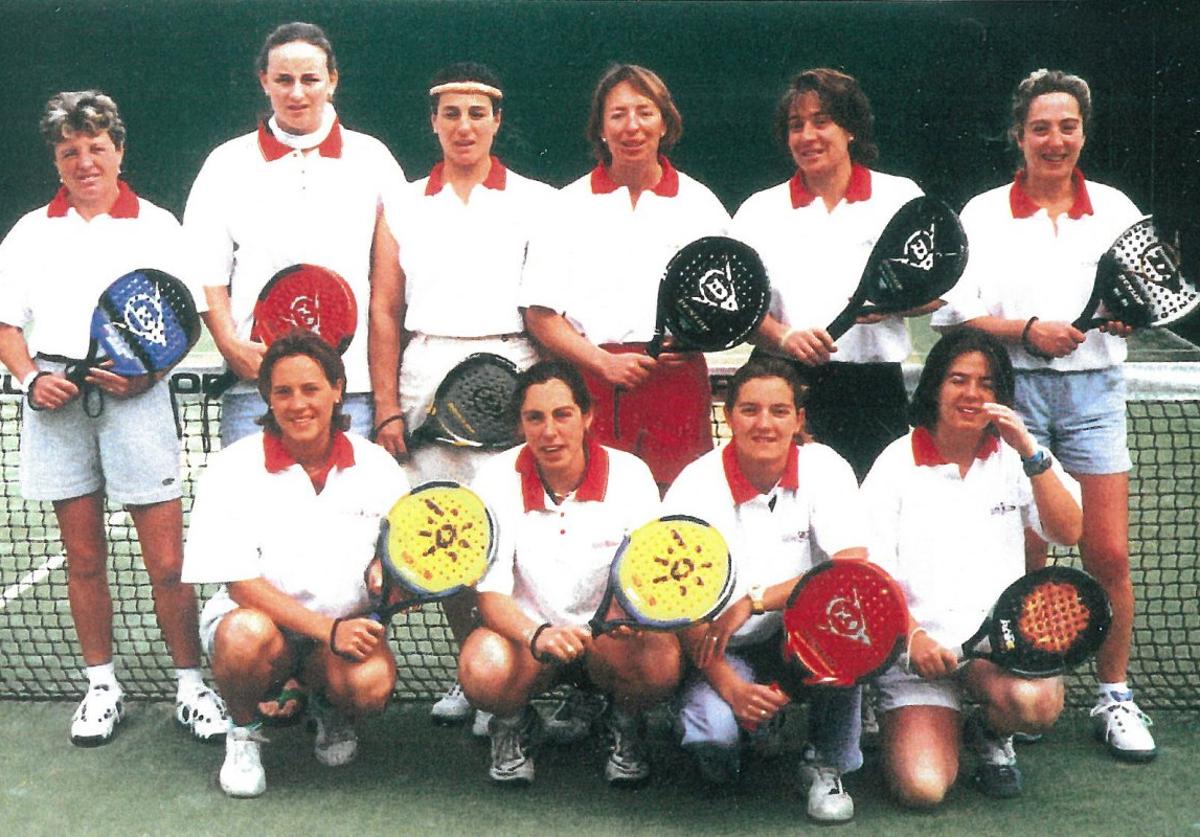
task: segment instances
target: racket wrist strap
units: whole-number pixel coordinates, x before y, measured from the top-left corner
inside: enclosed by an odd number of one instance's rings
[[[398,421],[402,421],[404,417],[402,413],[398,413],[393,415],[392,415],[380,422],[372,429],[370,436],[371,440],[376,439],[380,431],[387,426]]]
[[[789,338],[796,333],[797,329],[791,327],[787,327],[778,340],[778,345],[780,349],[786,349],[786,345]]]
[[[338,649],[336,643],[336,636],[338,628],[343,622],[347,621],[347,617],[340,617],[334,619],[330,630],[329,641],[330,650],[338,657],[349,660],[356,659],[351,655]]]
[[[35,411],[41,411],[47,408],[36,405],[33,399],[33,390],[38,380],[44,376],[52,374],[48,371],[42,370],[34,370],[25,376],[21,383],[21,387],[24,391],[26,395],[26,400],[30,408]]]
[[[546,661],[544,657],[536,650],[537,642],[543,632],[552,626],[550,622],[544,622],[531,631],[529,638],[528,645],[531,654],[534,659],[540,662]]]
[[[906,645],[905,654],[906,659],[911,659],[911,651],[912,641],[918,633],[924,633],[928,637],[928,632],[922,627],[918,626],[908,634]]]
[[[1023,327],[1020,341],[1023,348],[1030,354],[1036,357],[1046,359],[1052,357],[1037,349],[1030,340],[1030,335],[1033,325],[1040,320],[1038,316],[1031,316]]]

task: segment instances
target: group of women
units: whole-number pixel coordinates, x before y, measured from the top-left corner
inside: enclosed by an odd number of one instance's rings
[[[957,775],[962,695],[982,704],[965,726],[981,788],[1004,797],[1021,790],[1010,735],[1043,730],[1062,709],[1061,681],[1024,682],[978,660],[960,669],[953,653],[1005,584],[1045,557],[1045,542],[1075,543],[1114,603],[1114,631],[1100,653],[1096,732],[1118,758],[1149,760],[1155,744],[1125,682],[1134,607],[1127,553],[1128,457],[1124,443],[1123,324],[1082,334],[1068,323],[1089,293],[1095,261],[1139,212],[1120,192],[1085,179],[1077,166],[1091,120],[1090,90],[1080,78],[1044,69],[1023,80],[1014,97],[1011,132],[1021,160],[1015,181],[974,198],[962,212],[973,253],[964,278],[944,302],[900,315],[866,316],[836,342],[823,327],[845,303],[884,224],[919,188],[910,180],[867,168],[877,157],[870,104],[854,78],[829,68],[794,76],[776,110],[776,132],[797,167],[792,179],[748,198],[732,219],[715,196],[666,157],[682,134],[682,118],[663,80],[642,66],[614,65],[598,81],[586,129],[597,166],[560,191],[511,171],[491,152],[503,118],[504,87],[486,66],[456,63],[438,73],[429,89],[430,125],[443,159],[413,185],[381,142],[343,127],[332,103],[339,72],[332,45],[316,25],[291,22],[270,33],[256,63],[270,117],[212,152],[194,183],[181,226],[119,179],[125,133],[115,102],[99,92],[62,93],[49,102],[42,128],[64,186],[50,204],[24,216],[0,245],[0,358],[27,392],[21,474],[24,497],[53,502],[67,554],[69,596],[90,686],[71,723],[75,743],[109,741],[124,710],[113,664],[103,498],[128,506],[138,531],[161,626],[180,674],[177,718],[199,738],[226,737],[221,786],[234,797],[263,793],[260,722],[307,699],[317,725],[316,757],[336,766],[355,756],[354,718],[387,705],[396,663],[367,603],[380,584],[371,544],[381,515],[409,485],[440,477],[472,483],[500,518],[500,560],[477,589],[445,605],[461,653],[459,682],[434,710],[443,722],[475,717],[492,741],[492,779],[529,783],[540,720],[529,699],[560,682],[609,695],[607,780],[640,783],[650,774],[639,732],[642,711],[675,695],[682,743],[711,782],[735,778],[743,742],[770,743],[782,707],[800,694],[780,688],[779,612],[794,581],[818,560],[874,560],[889,569],[909,595],[911,671],[892,668],[877,681],[886,774],[897,798],[910,805],[936,805]],[[84,355],[91,305],[111,278],[151,265],[188,280],[219,350],[244,383],[222,397],[222,448],[202,477],[184,551],[177,456],[165,383],[92,369],[84,384],[109,396],[100,416],[87,415],[63,365]],[[657,283],[668,258],[694,238],[725,232],[760,252],[772,279],[771,311],[755,336],[755,355],[734,379],[725,408],[733,442],[712,452],[709,375],[702,354],[673,350],[649,357]],[[596,639],[585,630],[621,534],[652,517],[662,507],[712,520],[739,555],[739,591],[717,620],[677,635],[626,631]],[[478,351],[502,354],[523,370],[512,411],[525,443],[502,454],[408,444],[446,371]],[[264,346],[249,339],[254,299],[277,270],[305,262],[341,273],[359,300],[358,335],[343,358],[307,333]],[[813,693],[804,763],[810,817],[843,822],[854,813],[840,776],[861,765],[859,692]],[[936,308],[934,324],[948,333],[930,355],[910,412],[899,365],[912,351],[904,318]],[[198,617],[191,582],[224,583]],[[199,677],[201,644],[229,709]],[[86,245],[88,262],[54,256]]]

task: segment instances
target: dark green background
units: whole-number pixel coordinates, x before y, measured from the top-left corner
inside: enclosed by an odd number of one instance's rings
[[[424,2],[217,2],[213,0],[62,2],[7,0],[0,11],[0,51],[5,57],[7,131],[0,152],[0,229],[7,230],[20,214],[48,200],[57,182],[35,127],[45,100],[57,90],[99,86],[118,100],[129,127],[126,175],[143,195],[181,214],[189,186],[209,150],[221,141],[250,129],[266,107],[251,64],[264,35],[278,22],[305,18],[326,27],[343,70],[336,104],[346,125],[382,138],[413,179],[426,174],[438,152],[426,118],[428,78],[446,62],[469,59],[490,63],[506,82],[506,115],[498,150],[516,170],[561,186],[591,166],[583,131],[591,88],[602,69],[613,60],[640,62],[658,71],[672,89],[685,119],[685,137],[672,156],[677,165],[713,188],[731,211],[750,193],[787,178],[792,168],[770,134],[773,106],[790,73],[809,66],[832,65],[857,75],[874,103],[883,170],[909,176],[955,205],[1011,176],[1013,158],[1004,138],[1009,95],[1017,80],[1038,66],[1061,67],[1090,80],[1097,108],[1083,163],[1089,176],[1125,190],[1144,210],[1178,219],[1190,237],[1200,229],[1193,212],[1200,186],[1199,2],[1064,3]]]

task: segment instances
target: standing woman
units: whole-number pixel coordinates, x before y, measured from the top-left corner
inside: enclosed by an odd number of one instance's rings
[[[357,433],[367,435],[373,426],[368,369],[368,320],[372,283],[397,272],[392,241],[381,212],[384,195],[405,185],[402,169],[379,140],[343,128],[331,102],[340,77],[332,46],[322,30],[313,24],[296,22],[279,26],[267,37],[256,62],[259,81],[273,112],[252,132],[224,143],[210,154],[191,189],[184,218],[199,275],[205,283],[209,309],[206,321],[220,352],[242,381],[222,398],[221,438],[223,447],[256,430],[254,421],[266,408],[253,385],[266,347],[249,339],[254,302],[263,287],[279,269],[306,262],[340,273],[354,291],[358,312],[357,332],[344,357],[348,375],[344,409]]]
[[[1145,762],[1156,755],[1149,719],[1136,705],[1126,681],[1132,635],[1134,604],[1128,556],[1128,500],[1130,459],[1126,441],[1125,385],[1121,365],[1128,354],[1124,338],[1131,329],[1120,323],[1084,333],[1070,325],[1089,299],[1097,262],[1119,234],[1142,216],[1136,206],[1118,190],[1086,179],[1077,165],[1091,121],[1091,93],[1086,81],[1074,75],[1042,69],[1020,82],[1013,98],[1010,136],[1021,154],[1021,165],[1012,183],[980,194],[967,204],[961,216],[971,242],[972,258],[960,284],[947,298],[948,306],[934,316],[933,325],[945,327],[964,323],[994,335],[1006,345],[1016,371],[1015,406],[1039,443],[1048,446],[1081,485],[1084,522],[1080,550],[1083,566],[1101,582],[1113,605],[1113,627],[1098,656],[1098,698],[1092,714],[1095,733],[1115,758]],[[1027,548],[1031,566],[1045,563],[1045,543],[1031,537]]]
[[[563,189],[555,211],[555,221],[532,246],[521,297],[529,332],[548,350],[571,361],[583,371],[595,402],[592,432],[601,443],[636,454],[645,460],[663,490],[686,464],[711,448],[711,391],[703,354],[667,352],[655,360],[644,351],[654,332],[658,285],[668,261],[680,248],[700,237],[725,233],[729,221],[727,212],[708,188],[676,169],[665,155],[682,135],[682,120],[667,87],[655,72],[625,63],[606,70],[594,91],[587,131],[599,164],[588,174]]]
[[[537,360],[537,351],[526,335],[517,300],[530,234],[544,220],[554,189],[510,170],[491,151],[502,121],[503,92],[499,80],[487,66],[461,62],[441,69],[433,78],[429,92],[431,129],[441,147],[442,158],[428,175],[386,205],[389,224],[398,241],[400,271],[390,271],[373,281],[371,371],[376,410],[375,441],[405,461],[406,470],[414,486],[433,479],[450,479],[467,484],[492,451],[430,443],[409,452],[404,439],[423,422],[438,386],[452,368],[473,353],[488,352],[508,358],[521,370]],[[453,635],[460,645],[472,628],[473,591],[467,591],[443,604]],[[470,707],[456,683],[432,709],[435,721],[455,724],[469,717]],[[402,364],[400,337],[406,333]],[[487,732],[481,718],[479,734]]]
[[[903,314],[866,316],[835,342],[825,329],[852,296],[872,249],[889,220],[902,205],[923,193],[913,181],[866,168],[878,158],[871,105],[855,78],[832,69],[819,68],[803,71],[794,77],[778,105],[774,129],[798,168],[790,180],[750,196],[734,215],[731,234],[753,246],[762,258],[772,281],[772,306],[758,333],[759,349],[795,360],[810,391],[806,407],[808,428],[816,439],[833,448],[849,462],[861,482],[881,449],[907,431],[907,401],[900,364],[912,351]]]
[[[125,128],[114,100],[99,91],[60,92],[49,100],[40,127],[63,185],[51,203],[24,216],[0,244],[0,358],[26,393],[21,446],[21,493],[26,499],[52,501],[67,558],[69,603],[90,685],[71,722],[71,740],[78,745],[107,744],[124,714],[122,690],[115,676],[112,645],[112,603],[107,577],[105,496],[128,509],[136,528],[160,624],[178,674],[176,718],[201,740],[224,735],[228,722],[222,702],[201,680],[196,602],[192,587],[181,583],[182,517],[179,453],[167,383],[149,376],[127,378],[93,367],[84,383],[104,393],[104,409],[94,417],[85,412],[80,388],[63,375],[67,363],[87,356],[92,311],[102,291],[115,279],[137,268],[156,267],[179,276],[186,275],[179,224],[171,214],[139,197],[119,176],[125,151]],[[37,328],[27,341],[24,329],[35,320]]]

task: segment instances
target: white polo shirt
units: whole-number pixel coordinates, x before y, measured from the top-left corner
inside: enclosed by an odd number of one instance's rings
[[[183,579],[186,583],[222,583],[261,578],[309,609],[334,618],[367,612],[369,605],[363,574],[374,555],[381,519],[410,486],[401,468],[385,450],[349,432],[335,442],[331,468],[319,494],[303,467],[272,451],[261,432],[240,440],[210,459],[197,487],[185,548]],[[224,587],[205,607],[206,618],[213,619],[212,608],[232,610],[235,606]]]
[[[969,238],[970,256],[964,275],[946,298],[948,305],[932,314],[933,326],[949,326],[985,315],[1024,321],[1034,316],[1049,321],[1072,322],[1080,316],[1091,294],[1098,261],[1122,232],[1144,216],[1119,190],[1084,179],[1082,173],[1075,171],[1076,204],[1053,223],[1046,210],[1035,205],[1021,187],[1021,175],[1012,183],[980,194],[966,204],[960,217]],[[1062,371],[1103,369],[1123,362],[1127,355],[1126,340],[1093,329],[1086,333],[1086,341],[1064,358],[1044,359],[1030,354],[1019,344],[1006,345],[1016,369],[1052,369]]]
[[[542,306],[564,314],[570,323],[593,344],[647,342],[654,336],[658,287],[670,258],[684,246],[701,237],[726,234],[730,216],[710,189],[675,169],[666,158],[660,157],[664,175],[655,187],[642,192],[635,207],[631,205],[629,188],[616,185],[602,165],[557,193],[551,221],[532,239],[519,299],[521,307]]]
[[[25,336],[31,352],[81,359],[88,355],[91,319],[100,295],[114,280],[137,268],[156,268],[179,278],[188,286],[200,311],[207,310],[204,295],[185,253],[180,225],[171,213],[137,196],[122,180],[118,199],[109,213],[98,215],[87,221],[69,204],[64,186],[51,203],[22,217],[0,244],[0,322],[22,328],[35,323]]]
[[[855,164],[847,194],[829,211],[821,199],[807,190],[799,172],[790,180],[750,196],[734,215],[730,234],[757,249],[767,269],[772,288],[771,315],[793,329],[826,328],[844,308],[854,293],[873,248],[888,222],[905,203],[924,194],[912,180],[871,170]],[[876,324],[852,326],[837,342],[838,351],[831,359],[836,362],[901,362],[909,356],[912,347],[904,318],[893,315]]]
[[[367,357],[367,329],[370,294],[370,256],[377,215],[386,195],[407,186],[401,167],[382,143],[368,135],[346,130],[336,123],[316,151],[305,154],[280,143],[262,123],[257,131],[226,142],[210,154],[193,185],[183,218],[198,273],[208,286],[229,286],[233,320],[240,338],[249,339],[254,304],[262,288],[278,270],[301,262],[329,268],[344,278],[355,293],[358,317],[356,333],[344,357],[348,392],[370,391]],[[236,392],[253,392],[252,383],[239,382]]]
[[[500,537],[500,546],[496,562],[478,586],[477,591],[510,595],[528,618],[557,625],[586,625],[600,605],[614,556],[625,534],[659,516],[659,492],[646,464],[631,454],[603,447],[589,439],[588,470],[580,487],[558,505],[553,503],[540,479],[532,452],[524,445],[500,453],[481,466],[472,485],[496,515]]]
[[[555,189],[506,169],[494,156],[488,177],[471,191],[465,204],[443,179],[443,163],[437,163],[430,176],[410,185],[403,194],[387,201],[386,209],[389,226],[398,240],[400,262],[405,274],[405,330],[437,336],[480,337],[524,332],[524,325],[518,306],[518,293],[532,231],[544,227]]]
[[[851,468],[832,448],[819,444],[792,445],[785,471],[777,486],[768,494],[762,494],[748,480],[739,467],[732,443],[706,454],[686,467],[668,490],[663,502],[664,513],[697,516],[717,528],[728,544],[734,561],[736,580],[731,606],[753,586],[768,587],[802,575],[816,564],[845,549],[867,546],[867,539],[858,494],[858,483]],[[755,644],[776,635],[782,628],[782,612],[774,611],[749,618],[730,641],[733,647]]]
[[[917,623],[944,647],[956,648],[973,635],[1004,588],[1025,573],[1024,530],[1029,527],[1045,540],[1029,477],[1025,476],[1018,452],[993,437],[962,477],[957,466],[942,459],[927,429],[917,428],[882,451],[862,486],[862,497],[874,527],[871,558],[893,576],[905,592],[909,611]],[[1079,502],[1079,486],[1054,460],[1053,471]]]

